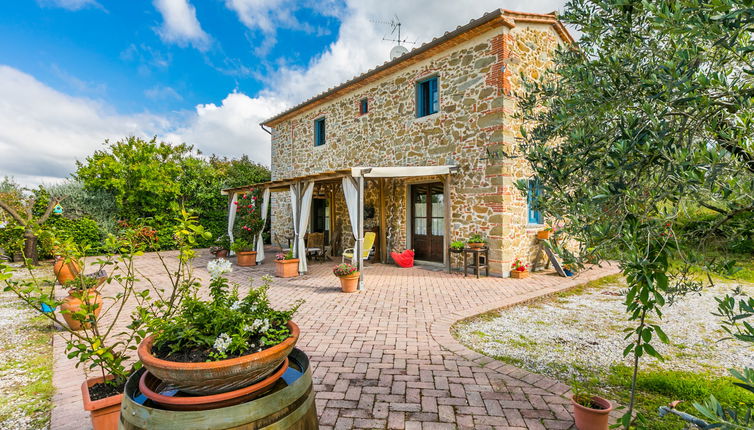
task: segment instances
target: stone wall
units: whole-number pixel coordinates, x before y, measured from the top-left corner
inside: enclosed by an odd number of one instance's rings
[[[452,175],[451,198],[450,241],[463,240],[477,232],[489,238],[491,268],[493,273],[506,276],[514,259],[532,260],[536,249],[534,237],[540,226],[529,226],[527,220],[526,197],[515,188],[515,181],[529,177],[526,163],[522,158],[488,157],[488,153],[514,155],[520,125],[514,117],[514,94],[522,88],[519,73],[536,78],[548,63],[550,53],[561,41],[550,25],[529,24],[496,29],[425,61],[406,68],[367,86],[276,125],[272,131],[272,179],[282,179],[358,166],[415,166],[455,164],[459,171]],[[391,250],[401,251],[409,246],[406,226],[407,186],[413,181],[390,179],[386,181],[386,213]],[[417,80],[438,75],[439,83],[440,111],[430,116],[415,118],[415,88]],[[291,230],[289,193],[273,193],[272,216],[273,237]],[[336,192],[334,217],[340,221],[344,247],[352,246],[353,240],[342,192]],[[326,145],[314,147],[313,121],[322,117],[326,118]],[[368,180],[365,204],[375,204],[374,223],[379,219],[377,181]],[[369,114],[359,115],[359,100],[369,99]]]

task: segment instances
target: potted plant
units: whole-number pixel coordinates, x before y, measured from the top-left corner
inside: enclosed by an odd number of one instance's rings
[[[16,277],[14,268],[0,263],[0,280],[5,282],[5,291],[11,291],[28,306],[62,327],[70,335],[65,347],[69,358],[77,360],[77,366],[84,365],[98,375],[83,382],[81,386],[84,410],[90,411],[93,429],[97,430],[118,428],[123,387],[134,366],[129,354],[141,340],[144,331],[143,324],[146,316],[159,316],[169,318],[182,290],[195,283],[192,278],[190,261],[194,254],[193,247],[197,235],[207,236],[194,218],[183,211],[174,235],[179,251],[176,264],[165,261],[162,255],[157,254],[170,276],[170,286],[154,292],[159,296],[153,300],[149,289],[135,288],[136,280],[142,277],[134,267],[134,257],[157,243],[151,238],[144,235],[144,228],[124,227],[117,237],[111,235],[104,241],[104,248],[109,250],[105,256],[97,258],[95,263],[99,268],[108,267],[116,274],[104,279],[116,293],[102,299],[106,306],[88,302],[86,294],[103,279],[94,276],[94,283],[82,277],[75,278],[84,298],[79,310],[67,314],[81,325],[81,330],[75,330],[63,322],[66,311],[59,310],[64,302],[55,299],[54,284],[33,276]],[[69,243],[64,247],[63,258],[69,261],[77,261],[82,272],[86,269],[82,256],[88,253],[88,247],[78,247]],[[128,318],[126,303],[133,303],[137,306],[131,315],[131,322],[122,328],[124,318]],[[110,313],[114,314],[109,318],[104,317]]]
[[[231,248],[237,255],[237,264],[243,267],[256,266],[256,256],[257,254],[253,242],[250,242],[243,238],[240,238],[235,240],[231,246]]]
[[[450,247],[450,251],[455,253],[459,253],[463,251],[465,244],[463,241],[459,240],[451,242]]]
[[[60,255],[55,255],[55,262],[53,267],[53,271],[60,285],[65,285],[76,277],[81,270],[81,268],[78,262],[69,258],[68,259],[64,258]],[[56,254],[60,254],[61,250],[56,250]]]
[[[147,317],[147,327],[151,335],[144,339],[138,347],[139,358],[150,374],[186,393],[202,396],[228,392],[249,386],[267,377],[278,369],[295,346],[299,335],[299,328],[290,320],[301,302],[286,310],[275,310],[270,306],[267,291],[272,280],[269,276],[265,276],[261,287],[251,290],[242,298],[237,287],[231,287],[223,275],[231,271],[231,263],[221,259],[212,261],[207,265],[211,278],[209,286],[210,296],[208,300],[201,298],[197,284],[184,294],[174,314],[168,317]]]
[[[256,207],[259,200],[259,191],[251,188],[248,192],[240,196],[235,203],[236,207],[237,224],[235,238],[233,245],[233,251],[238,254],[237,262],[239,266],[252,266],[256,265],[256,244],[259,234],[265,226],[261,216],[261,211]]]
[[[357,268],[348,263],[342,263],[335,267],[333,270],[334,275],[340,279],[342,292],[347,293],[351,293],[357,290],[360,273]]]
[[[537,239],[541,240],[545,240],[549,239],[553,231],[553,227],[546,227],[546,228],[537,232]]]
[[[214,256],[216,258],[226,258],[230,249],[231,249],[231,244],[229,235],[226,233],[216,238],[214,246],[210,247],[210,251]]]
[[[479,234],[473,234],[467,241],[468,246],[471,248],[475,249],[479,249],[484,247],[486,243],[486,240]]]
[[[530,265],[522,263],[521,259],[516,259],[512,264],[512,269],[510,273],[510,277],[518,279],[528,278],[529,274],[528,267]]]
[[[72,330],[77,331],[83,328],[90,328],[91,324],[100,314],[103,302],[102,297],[96,288],[104,281],[93,277],[87,276],[80,272],[75,278],[67,282],[64,286],[68,289],[69,295],[63,299],[60,307],[62,315],[68,326]]]
[[[299,275],[298,268],[299,259],[294,259],[292,251],[289,251],[285,254],[281,254],[283,253],[276,254],[275,260],[276,266],[276,276],[283,278],[295,277]]]
[[[574,393],[571,398],[574,418],[576,428],[580,430],[607,430],[609,426],[609,414],[613,408],[612,404],[607,400],[598,396],[591,394],[574,387]]]

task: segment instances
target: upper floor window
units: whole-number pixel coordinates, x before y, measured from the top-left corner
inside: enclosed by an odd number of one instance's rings
[[[534,179],[529,179],[528,184],[527,200],[528,220],[528,224],[543,224],[543,217],[540,211],[536,209],[537,205],[537,201],[540,197],[541,193],[541,186],[538,180]]]
[[[363,115],[368,113],[369,109],[368,102],[368,98],[360,99],[359,110],[360,115]]]
[[[325,137],[325,118],[320,118],[314,121],[314,146],[320,146],[326,144]]]
[[[439,109],[439,102],[438,79],[436,76],[418,82],[416,87],[417,117],[421,117],[437,113]]]

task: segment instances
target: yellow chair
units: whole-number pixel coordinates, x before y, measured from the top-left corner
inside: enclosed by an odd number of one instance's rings
[[[362,260],[368,259],[374,245],[376,234],[375,232],[365,232],[363,243]],[[342,257],[342,262],[344,262],[346,258],[353,259],[355,250],[352,248],[348,248],[343,251]]]

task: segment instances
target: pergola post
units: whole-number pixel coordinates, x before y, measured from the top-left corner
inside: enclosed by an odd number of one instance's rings
[[[360,274],[358,285],[358,290],[364,290],[363,260],[362,255],[364,231],[364,178],[363,173],[356,177],[357,185],[357,210],[358,216],[357,220],[358,232],[354,254],[357,260],[357,268]]]

